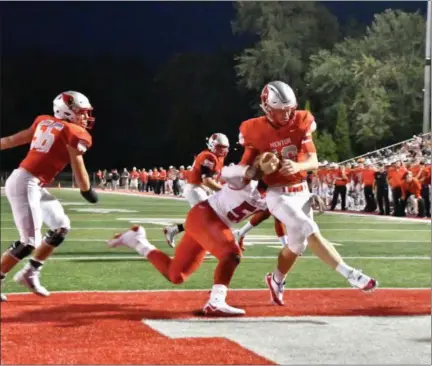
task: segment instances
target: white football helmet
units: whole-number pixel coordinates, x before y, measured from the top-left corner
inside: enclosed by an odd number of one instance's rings
[[[93,108],[86,96],[81,93],[74,91],[68,91],[60,94],[54,99],[53,103],[54,117],[77,124],[84,128],[91,129],[93,126],[95,119],[92,115]]]
[[[260,106],[265,113],[269,121],[278,126],[284,126],[291,122],[294,118],[297,105],[296,97],[292,88],[286,83],[279,81],[273,81],[264,86],[261,95],[261,102]]]
[[[184,170],[185,168],[182,164],[179,169]]]
[[[229,141],[226,135],[225,135],[221,133],[213,133],[208,140],[207,145],[208,149],[216,155],[219,156],[223,157],[227,156],[227,155],[229,151]]]

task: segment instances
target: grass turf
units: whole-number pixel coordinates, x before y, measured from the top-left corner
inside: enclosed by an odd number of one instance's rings
[[[150,241],[171,255],[174,251],[167,246],[161,228],[168,222],[182,222],[189,208],[186,202],[138,196],[101,194],[100,204],[94,205],[87,204],[76,191],[52,189],[53,194],[60,199],[72,223],[72,229],[66,240],[44,267],[42,278],[43,284],[51,290],[124,290],[177,288],[160,275],[149,263],[141,259],[133,252],[123,248],[114,250],[108,249],[104,243],[112,234],[128,228],[132,222],[140,222],[147,230]],[[431,238],[430,225],[423,222],[384,221],[374,217],[359,217],[325,214],[316,218],[324,237],[339,244],[337,248],[348,263],[379,279],[381,287],[431,287]],[[269,219],[251,232],[247,240],[255,245],[246,247],[245,258],[237,270],[232,283],[232,288],[262,288],[264,274],[274,268],[280,245],[273,231],[273,220]],[[288,276],[287,287],[347,287],[344,279],[314,257],[307,251]],[[6,197],[1,197],[1,250],[5,250],[18,236]],[[199,289],[211,287],[216,260],[208,258],[194,275],[180,288]],[[15,284],[11,279],[13,271],[4,285],[4,292],[22,292],[23,288]]]

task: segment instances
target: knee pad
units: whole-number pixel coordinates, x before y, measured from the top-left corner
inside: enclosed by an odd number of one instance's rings
[[[19,241],[15,241],[9,248],[9,253],[16,258],[20,260],[21,260],[30,255],[35,248],[34,247],[34,246],[24,244]]]
[[[50,230],[49,229],[45,235],[44,240],[44,241],[51,246],[56,247],[57,247],[64,241],[66,236],[69,231],[69,229],[65,228],[61,228],[54,231]]]

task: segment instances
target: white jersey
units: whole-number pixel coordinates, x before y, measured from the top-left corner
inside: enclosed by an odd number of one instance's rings
[[[246,219],[257,211],[262,211],[267,209],[265,198],[262,197],[257,189],[258,182],[254,181],[246,184],[243,179],[245,167],[241,166],[223,167],[221,177],[226,183],[221,190],[207,198],[210,205],[222,221],[229,227]]]

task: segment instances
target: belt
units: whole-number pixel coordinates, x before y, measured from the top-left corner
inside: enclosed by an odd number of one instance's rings
[[[284,193],[293,193],[305,191],[308,191],[308,187],[306,182],[302,182],[302,183],[295,184],[287,186],[280,187],[276,188],[277,187],[273,187],[270,189],[277,189]]]

